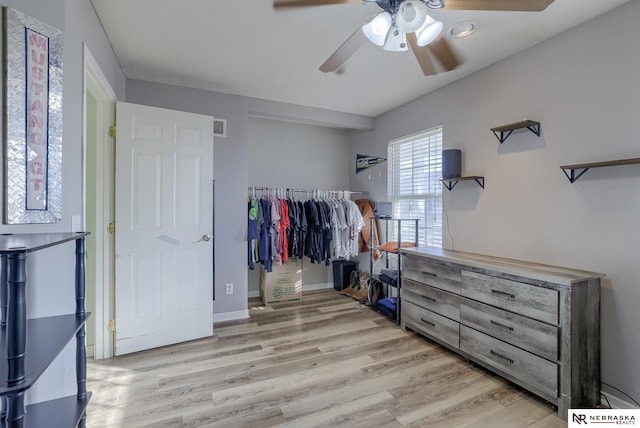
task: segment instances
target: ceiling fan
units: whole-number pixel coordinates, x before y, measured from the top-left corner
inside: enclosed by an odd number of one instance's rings
[[[453,70],[461,64],[461,60],[447,40],[442,34],[443,24],[428,15],[429,9],[499,11],[542,11],[555,0],[274,0],[274,9],[283,8],[371,2],[375,2],[382,10],[354,32],[319,68],[324,72],[337,71],[356,50],[368,40],[386,50],[400,52],[411,48],[425,76],[438,74],[432,58],[437,60],[445,71]]]

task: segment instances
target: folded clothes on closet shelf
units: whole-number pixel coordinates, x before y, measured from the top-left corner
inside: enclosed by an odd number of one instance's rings
[[[380,299],[377,303],[376,308],[379,312],[390,318],[395,319],[397,314],[397,297],[390,297],[388,298]]]
[[[379,279],[383,282],[392,286],[397,287],[398,281],[398,271],[395,269],[391,269],[383,268],[380,272]]]
[[[397,297],[391,297],[387,298],[381,299],[377,302],[378,306],[382,306],[395,312],[397,309]]]

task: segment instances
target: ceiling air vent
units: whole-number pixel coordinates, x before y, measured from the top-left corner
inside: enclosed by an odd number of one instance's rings
[[[224,119],[214,118],[213,126],[214,136],[219,137],[226,137],[227,135],[227,123],[226,119]]]

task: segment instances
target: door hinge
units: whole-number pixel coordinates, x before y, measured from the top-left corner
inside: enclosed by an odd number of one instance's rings
[[[113,318],[112,320],[109,320],[109,331],[115,332],[116,330],[116,322]]]
[[[116,136],[116,127],[115,125],[111,125],[109,128],[109,136],[113,138],[117,137]]]
[[[113,223],[109,223],[108,228],[107,230],[109,234],[114,235],[116,231],[115,223],[111,222]]]

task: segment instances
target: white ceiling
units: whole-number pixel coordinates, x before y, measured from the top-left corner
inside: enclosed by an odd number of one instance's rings
[[[508,12],[433,10],[430,15],[445,23],[445,31],[459,21],[472,21],[479,29],[468,38],[449,40],[465,62],[457,70],[425,77],[411,52],[389,53],[372,44],[366,44],[349,59],[340,73],[323,73],[317,68],[357,28],[380,9],[375,3],[339,5],[273,10],[271,0],[91,0],[127,77],[283,102],[369,116],[376,116],[465,76],[629,1],[625,0],[556,0],[544,12]]]

